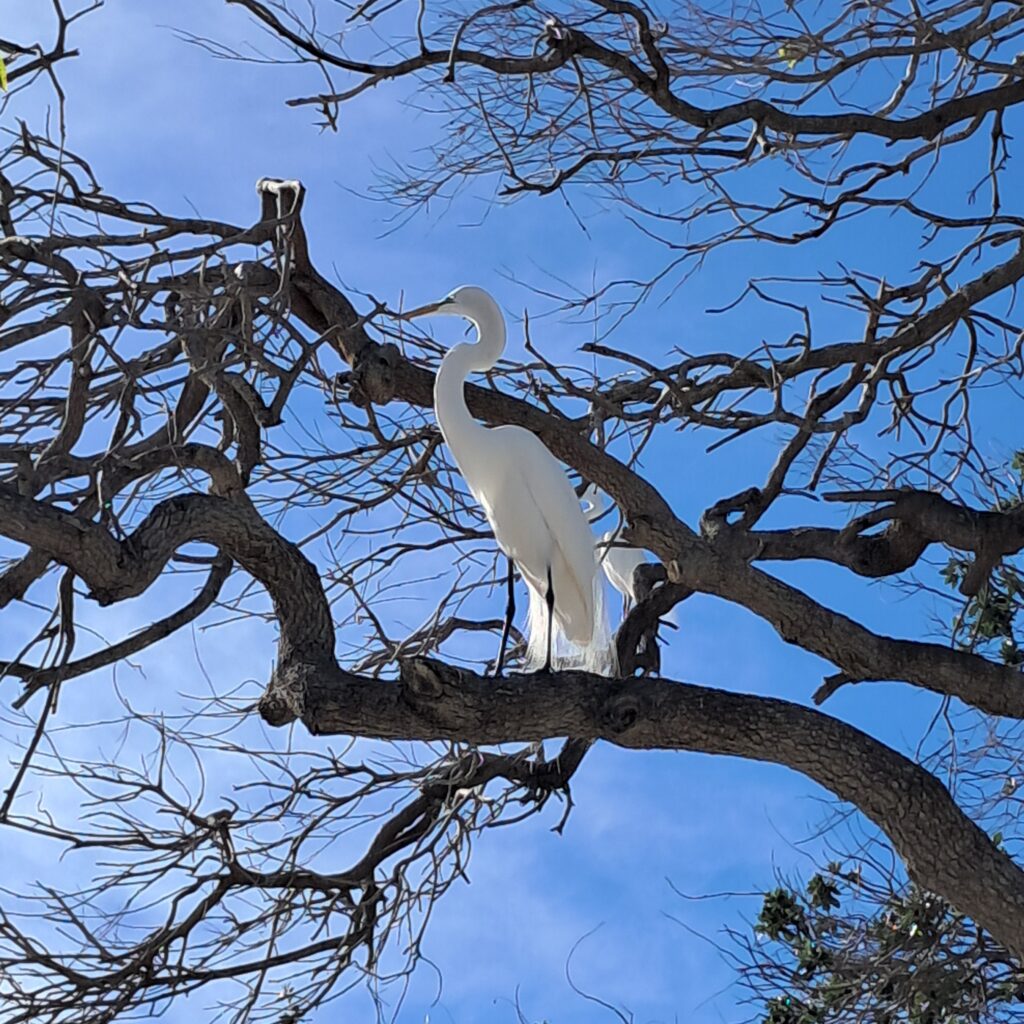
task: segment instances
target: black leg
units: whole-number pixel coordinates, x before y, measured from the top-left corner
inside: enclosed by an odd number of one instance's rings
[[[547,641],[546,660],[544,668],[544,672],[550,672],[552,668],[553,623],[553,614],[555,599],[551,574],[551,570],[549,565],[547,573],[547,591],[545,598],[548,613],[547,620]]]
[[[506,647],[515,611],[514,572],[513,560],[509,557],[508,562],[507,587],[507,601],[498,657],[496,663],[495,676],[501,676],[503,668]]]

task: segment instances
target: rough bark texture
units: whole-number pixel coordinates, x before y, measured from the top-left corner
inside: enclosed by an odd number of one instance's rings
[[[683,750],[736,756],[783,765],[799,771],[858,808],[889,836],[915,881],[926,889],[950,895],[958,909],[986,926],[997,939],[1019,955],[1024,952],[1024,872],[958,809],[945,787],[926,770],[858,730],[820,712],[777,699],[733,693],[662,679],[615,680],[571,672],[491,679],[424,659],[404,662],[398,683],[363,679],[336,669],[307,680],[302,721],[313,733],[372,736],[387,739],[449,739],[479,745],[538,740],[555,736],[605,740],[625,748]],[[265,700],[264,713],[281,706],[272,689]],[[680,800],[685,807],[685,781],[680,781]]]

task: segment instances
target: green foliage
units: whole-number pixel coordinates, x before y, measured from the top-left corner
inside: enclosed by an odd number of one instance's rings
[[[812,907],[826,911],[839,908],[840,902],[838,897],[839,889],[836,883],[827,879],[820,874],[815,874],[808,883],[807,890]]]
[[[769,1001],[766,1007],[767,1013],[764,1019],[765,1024],[818,1024],[825,1019],[821,1010],[806,1006],[802,1002],[786,995]]]
[[[754,933],[761,938],[755,947],[764,1011],[761,1024],[830,1024],[836,1022],[876,1021],[880,1024],[982,1024],[1013,1019],[1020,1012],[1011,1008],[1024,1000],[1024,977],[1018,974],[1010,958],[939,897],[911,885],[896,893],[865,886],[859,870],[847,871],[835,862],[824,872],[814,875],[803,889],[781,885],[765,894]]]
[[[804,926],[804,914],[794,894],[782,888],[778,888],[766,894],[756,929],[773,940],[798,936],[802,933]]]
[[[989,581],[954,619],[954,634],[959,647],[973,650],[999,642],[998,653],[1006,665],[1018,665],[1024,663],[1024,654],[1018,645],[1015,634],[1015,622],[1024,600],[1024,582],[1014,565],[1004,563],[993,572]],[[958,588],[971,563],[954,555],[942,570],[943,581],[952,588]]]
[[[987,583],[954,618],[953,627],[954,640],[960,648],[984,652],[988,646],[1008,665],[1017,666],[1024,664],[1024,652],[1018,644],[1015,634],[1015,620],[1024,603],[1024,581],[1015,564],[1005,559],[992,573]],[[958,590],[972,563],[960,555],[953,555],[940,572],[947,587]],[[1008,493],[996,497],[991,510],[998,512],[1011,512],[1024,506],[1024,495]],[[1024,488],[1024,449],[1014,453],[1009,467],[1019,480],[1018,488]]]

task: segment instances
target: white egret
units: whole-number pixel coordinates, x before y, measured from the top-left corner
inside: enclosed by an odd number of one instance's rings
[[[579,656],[568,661],[596,671],[609,671],[614,652],[604,620],[600,580],[591,531],[564,469],[535,434],[517,425],[486,427],[472,418],[465,400],[464,385],[469,372],[490,370],[502,355],[506,340],[504,317],[494,300],[479,287],[462,286],[443,299],[405,314],[406,319],[431,314],[463,317],[477,328],[477,342],[456,344],[443,358],[434,385],[435,412],[441,433],[473,495],[483,508],[500,548],[517,567],[528,587],[530,603],[527,669],[550,668],[557,634],[579,650]],[[496,671],[500,675],[508,626],[513,609],[510,565],[508,614]]]
[[[605,532],[597,543],[598,562],[612,585],[623,597],[626,610],[637,602],[635,569],[647,561],[644,552],[638,548],[617,544],[621,532],[620,528]],[[607,501],[595,485],[590,484],[583,494],[583,509],[591,523],[599,519],[608,507]]]

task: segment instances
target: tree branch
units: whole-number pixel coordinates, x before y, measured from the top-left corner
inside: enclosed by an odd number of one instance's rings
[[[295,673],[303,680],[305,669],[334,665],[334,626],[317,568],[293,545],[266,523],[243,495],[231,498],[191,493],[173,497],[158,503],[128,538],[119,542],[105,527],[0,487],[0,535],[31,546],[74,570],[91,590],[91,596],[103,606],[141,594],[157,579],[176,549],[192,541],[208,542],[230,556],[265,587],[271,597],[281,632],[274,678],[277,688],[292,693],[292,700],[301,708],[302,690],[290,687]]]
[[[428,659],[403,661],[398,683],[358,677],[335,669],[308,679],[303,723],[315,735],[344,734],[395,740],[442,740],[484,745],[530,741],[561,735],[583,740],[603,739],[624,748],[686,750],[738,756],[792,767],[855,806],[888,835],[918,885],[945,896],[1018,955],[1024,954],[1024,872],[957,808],[945,787],[924,769],[860,731],[825,714],[778,699],[726,692],[689,684],[651,678],[615,681],[575,672],[487,678]]]

